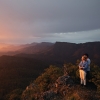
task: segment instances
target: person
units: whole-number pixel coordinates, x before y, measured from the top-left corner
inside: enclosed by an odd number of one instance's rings
[[[89,82],[90,76],[90,65],[91,61],[88,54],[86,52],[83,56],[87,57],[88,66],[87,70],[87,74],[86,77]]]
[[[86,77],[88,65],[87,58],[86,56],[82,56],[81,61],[79,64],[79,68],[80,78],[80,84],[86,87]]]

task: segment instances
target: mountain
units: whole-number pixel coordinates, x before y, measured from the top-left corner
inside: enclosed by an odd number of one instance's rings
[[[20,57],[8,56],[1,56],[0,59],[0,100],[4,100],[4,98],[12,91],[18,89],[25,89],[26,86],[39,75],[40,75],[43,70],[48,67],[48,64],[47,63],[31,58],[33,59],[29,58]],[[9,100],[7,99],[5,99],[5,100]]]
[[[61,42],[56,42],[55,44],[51,43],[44,42],[42,43],[36,43],[23,45],[24,48],[22,48],[16,51],[12,52],[8,52],[4,55],[0,57],[0,100],[4,100],[3,98],[7,97],[11,94],[9,93],[14,94],[11,92],[16,91],[14,92],[15,94],[17,90],[15,89],[22,89],[22,90],[26,88],[26,86],[28,86],[31,81],[32,81],[38,76],[42,73],[45,68],[49,67],[49,65],[58,65],[56,66],[62,68],[63,64],[66,63],[76,63],[77,59],[80,59],[83,53],[88,53],[92,62],[93,62],[97,65],[100,65],[100,60],[99,62],[100,56],[100,42],[92,42],[77,44],[73,43]],[[94,78],[96,73],[98,70],[98,74],[100,72],[94,65],[93,74],[93,79],[96,84],[99,82],[94,80],[100,77],[98,77]],[[6,55],[7,53],[12,55],[13,53],[13,56],[8,56]],[[75,67],[71,68],[73,69]],[[72,71],[74,70],[70,70]],[[95,70],[95,74],[94,72]],[[47,78],[46,76],[45,78]],[[7,100],[6,98],[5,100]]]
[[[21,53],[30,54],[34,54],[40,52],[41,52],[47,49],[55,43],[41,42],[43,43],[33,43],[29,44],[17,45],[3,45],[3,43],[1,47],[0,45],[0,56],[5,55],[13,55]]]
[[[81,59],[81,57],[84,53],[88,53],[91,60],[93,62],[100,65],[99,58],[100,60],[100,42],[92,42],[77,44],[73,43],[61,42],[56,42],[56,43],[49,46],[44,46],[41,44],[37,45],[33,47],[30,47],[25,49],[26,53],[21,53],[16,55],[16,56],[20,56],[33,58],[45,61],[54,63],[59,64],[61,64],[65,62],[69,62],[76,63],[77,60],[80,59]],[[31,53],[31,55],[29,50],[28,52],[29,49],[30,51],[30,48],[32,52]],[[33,52],[33,55],[32,53]]]
[[[22,45],[16,44],[18,45],[10,44],[2,44],[4,43],[0,44],[0,52],[6,52],[17,51],[23,48],[25,48],[30,46],[34,46],[39,43],[24,44],[20,44]]]
[[[39,53],[45,51],[51,47],[53,44],[54,46],[54,43],[42,42],[43,43],[39,43],[34,46],[32,45],[25,48],[20,49],[19,52],[28,54],[32,54]]]
[[[81,58],[82,54],[87,53],[89,54],[91,61],[95,63],[100,65],[99,58],[100,60],[100,42],[93,42],[83,43],[77,44],[73,43],[61,42],[51,43],[45,42],[41,42],[43,43],[34,43],[22,45],[16,46],[18,47],[12,46],[14,47],[10,46],[7,46],[11,49],[10,50],[12,49],[12,51],[0,53],[0,55],[13,55],[23,57],[34,58],[40,60],[46,61],[52,64],[52,63],[59,64],[63,64],[65,62],[69,62],[76,63],[77,60]]]

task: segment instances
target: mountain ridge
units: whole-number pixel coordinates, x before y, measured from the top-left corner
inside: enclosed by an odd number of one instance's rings
[[[70,62],[75,63],[78,58],[79,60],[84,53],[88,53],[91,60],[95,63],[100,64],[99,60],[100,58],[100,51],[99,53],[100,49],[100,42],[91,42],[78,44],[72,43],[60,42],[56,42],[56,43],[52,45],[48,48],[47,48],[42,51],[43,50],[39,50],[41,51],[34,54],[26,53],[28,54],[23,53],[14,55],[17,56],[21,56],[35,58],[41,60],[53,62],[57,63]]]

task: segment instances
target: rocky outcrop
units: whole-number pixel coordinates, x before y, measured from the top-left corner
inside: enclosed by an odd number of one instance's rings
[[[73,81],[69,75],[63,75],[65,76],[61,76],[56,80],[56,84],[60,85],[64,85],[69,86],[73,85]]]
[[[26,89],[23,93],[22,96],[22,100],[100,100],[100,96],[95,92],[97,91],[90,86],[91,87],[87,86],[89,87],[83,87],[78,84],[75,84],[72,79],[68,74],[65,74],[65,75],[58,77],[58,78],[55,82],[55,83],[49,85],[48,87],[49,87],[47,91],[43,92],[38,92],[36,91],[35,93],[34,88],[35,90],[37,89],[37,85],[33,83],[26,87]],[[91,86],[91,83],[90,84]]]
[[[55,82],[55,83],[51,85],[49,90],[44,92],[34,94],[33,95],[31,91],[36,87],[36,85],[32,83],[31,85],[27,87],[25,91],[23,92],[22,96],[22,100],[32,100],[32,98],[35,98],[33,100],[55,100],[53,99],[57,100],[59,98],[63,98],[61,97],[65,96],[68,91],[68,89],[74,86],[73,81],[69,75],[65,75],[58,77],[58,78]]]

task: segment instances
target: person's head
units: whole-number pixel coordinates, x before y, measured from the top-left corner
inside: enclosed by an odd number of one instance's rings
[[[82,58],[82,61],[86,61],[87,59],[87,57],[86,56],[82,56],[81,60]]]
[[[82,55],[86,57],[88,58],[90,56],[86,53]]]

